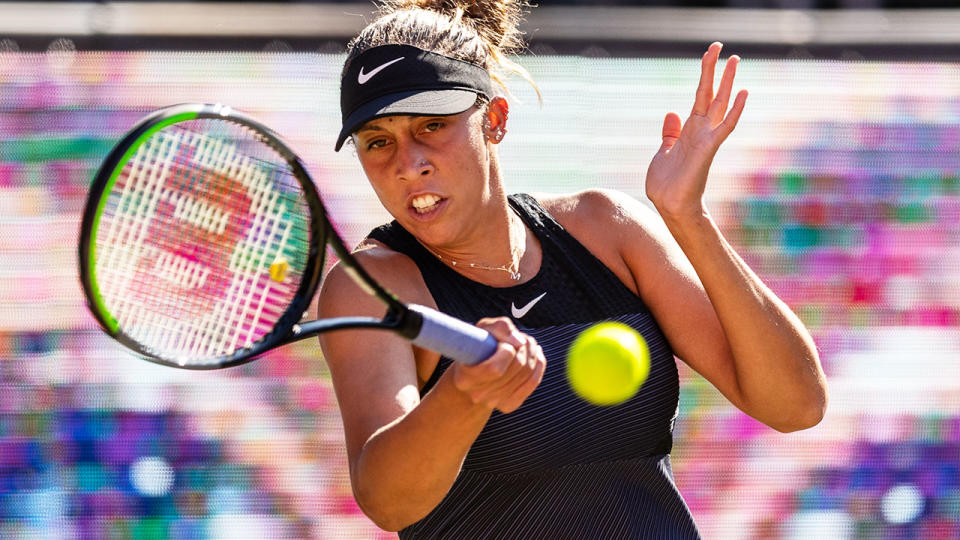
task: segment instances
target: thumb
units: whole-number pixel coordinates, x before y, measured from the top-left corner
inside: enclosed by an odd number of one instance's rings
[[[661,151],[668,150],[673,147],[680,135],[682,127],[682,122],[678,114],[671,112],[665,116],[662,132],[662,137],[663,141],[660,149]]]

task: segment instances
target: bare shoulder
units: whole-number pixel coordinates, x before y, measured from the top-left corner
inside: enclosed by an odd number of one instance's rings
[[[596,228],[606,232],[610,232],[610,227],[647,225],[658,220],[658,216],[650,207],[625,193],[611,189],[594,188],[566,194],[532,194],[545,209],[566,228]]]
[[[404,301],[435,307],[434,302],[415,262],[408,256],[393,250],[378,241],[366,240],[353,251],[353,256],[372,278],[389,291]],[[383,306],[359,286],[349,274],[349,269],[338,261],[329,271],[323,281],[320,293],[320,306],[322,318],[349,312],[353,315],[381,315]],[[367,313],[356,311],[367,306],[374,307],[380,313]]]
[[[610,189],[589,189],[573,193],[558,195],[533,195],[555,219],[577,239],[593,251],[593,246],[598,243],[609,248],[614,248],[619,252],[629,247],[636,248],[638,243],[657,242],[662,239],[665,228],[657,213],[647,205],[625,193]]]
[[[556,221],[621,279],[634,292],[638,291],[638,277],[628,262],[628,253],[638,249],[642,250],[659,244],[661,240],[660,221],[656,213],[645,204],[622,192],[608,189],[590,189],[566,194],[532,194]]]

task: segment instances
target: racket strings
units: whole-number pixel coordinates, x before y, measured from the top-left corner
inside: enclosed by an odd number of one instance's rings
[[[309,208],[302,195],[302,188],[280,155],[246,129],[226,121],[208,120],[168,126],[146,140],[123,167],[105,202],[97,238],[95,267],[104,302],[123,332],[147,348],[184,364],[211,361],[257,342],[270,332],[297,292],[306,263],[310,233]]]

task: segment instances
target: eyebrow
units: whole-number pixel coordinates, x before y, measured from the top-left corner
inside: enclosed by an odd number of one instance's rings
[[[355,133],[359,133],[365,131],[385,131],[385,129],[378,125],[365,125],[357,129]]]
[[[387,131],[386,128],[380,126],[376,124],[369,124],[369,123],[357,129],[354,133],[358,134],[365,131]],[[405,116],[410,116],[416,118],[434,119],[451,117],[456,115],[418,115],[402,115]]]

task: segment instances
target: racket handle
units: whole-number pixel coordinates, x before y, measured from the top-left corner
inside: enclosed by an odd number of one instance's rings
[[[470,365],[476,364],[490,357],[496,351],[498,344],[497,340],[485,330],[430,308],[423,306],[412,304],[407,307],[422,318],[422,324],[418,333],[411,341],[416,345],[437,352],[456,361]]]

